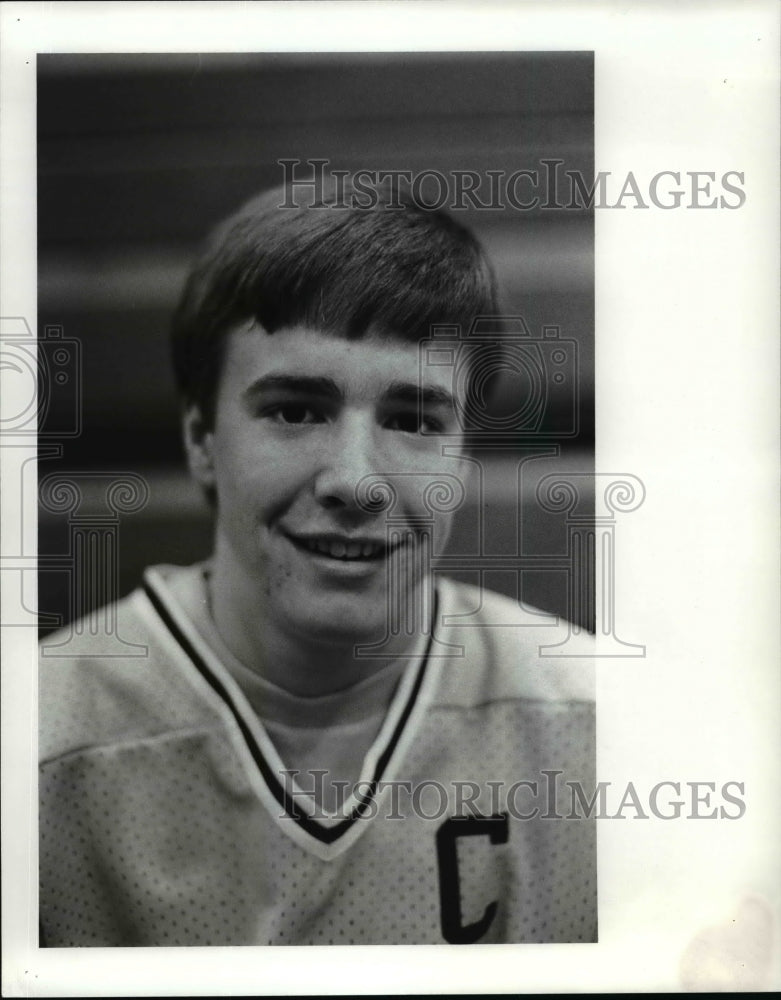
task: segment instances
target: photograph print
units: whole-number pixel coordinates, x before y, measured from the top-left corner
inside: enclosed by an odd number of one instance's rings
[[[535,943],[593,943],[598,941],[595,796],[594,632],[611,637],[595,606],[598,555],[612,539],[611,507],[594,517],[594,60],[591,51],[478,52],[39,54],[37,64],[38,330],[18,324],[18,350],[39,341],[39,942],[41,947]]]

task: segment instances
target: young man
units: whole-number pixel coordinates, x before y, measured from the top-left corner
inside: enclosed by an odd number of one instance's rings
[[[589,680],[582,661],[539,657],[539,645],[556,641],[551,629],[531,627],[517,602],[443,579],[431,569],[432,550],[441,551],[468,469],[459,448],[463,404],[450,364],[422,363],[421,345],[438,325],[468,330],[476,316],[496,313],[493,275],[482,250],[466,230],[442,214],[381,193],[369,203],[282,208],[281,191],[251,202],[219,230],[188,281],[173,326],[174,363],[184,405],[184,431],[190,470],[214,506],[214,555],[205,566],[150,568],[142,588],[118,604],[118,632],[125,641],[146,646],[147,656],[57,658],[54,636],[41,667],[41,928],[45,945],[195,945],[594,941],[597,926],[594,822],[575,815],[564,781],[593,789],[594,721]]]

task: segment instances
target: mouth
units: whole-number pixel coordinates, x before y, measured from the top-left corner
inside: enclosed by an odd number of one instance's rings
[[[305,536],[288,535],[288,539],[298,548],[313,554],[342,562],[355,562],[366,563],[375,562],[385,559],[393,549],[384,541],[368,539],[341,538],[327,535]]]

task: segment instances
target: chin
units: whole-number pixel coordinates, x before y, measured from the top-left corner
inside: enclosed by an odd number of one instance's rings
[[[309,639],[320,643],[338,645],[367,644],[384,641],[388,632],[388,627],[385,617],[372,619],[357,614],[354,607],[341,614],[338,608],[331,612],[318,615],[314,614],[304,621],[292,623],[296,633],[305,635]]]

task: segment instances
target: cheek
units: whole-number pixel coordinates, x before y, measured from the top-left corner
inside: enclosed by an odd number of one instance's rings
[[[470,493],[471,484],[468,473],[460,459],[431,451],[421,456],[417,455],[404,466],[397,462],[396,468],[406,468],[402,473],[389,472],[388,481],[400,495],[400,503],[416,516],[435,520],[444,525],[452,519],[453,514],[465,504]]]
[[[434,540],[435,554],[441,553],[445,548],[452,532],[453,524],[453,514],[440,514],[435,517],[434,534]]]
[[[244,520],[265,520],[289,504],[300,487],[301,471],[289,454],[280,454],[278,449],[271,449],[254,440],[247,441],[237,438],[228,442],[228,447],[216,448],[214,465],[216,485],[221,511]]]

